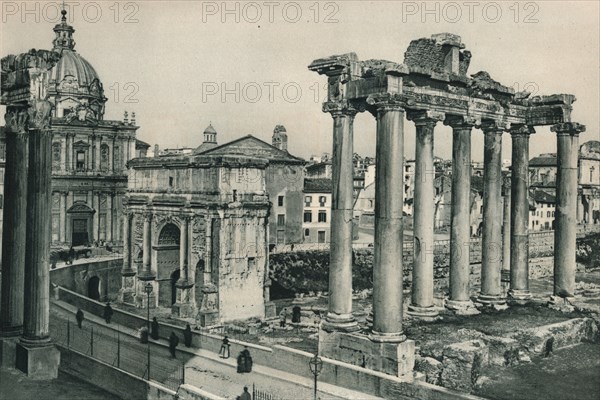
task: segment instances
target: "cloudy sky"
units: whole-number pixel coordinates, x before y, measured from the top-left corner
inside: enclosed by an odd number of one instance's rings
[[[269,142],[274,126],[281,123],[288,129],[290,153],[304,157],[331,151],[331,116],[321,113],[321,104],[325,96],[325,79],[306,69],[313,59],[354,51],[362,60],[376,58],[402,62],[404,52],[411,40],[442,32],[457,33],[473,55],[469,72],[488,71],[494,79],[518,90],[528,89],[536,94],[570,93],[577,96],[572,120],[587,125],[587,132],[581,135],[581,142],[599,138],[600,98],[599,3],[595,1],[478,2],[344,1],[331,2],[301,1],[214,2],[210,1],[66,1],[70,22],[75,28],[76,50],[93,65],[99,74],[108,98],[106,119],[122,119],[124,110],[136,111],[140,139],[162,147],[195,147],[201,143],[203,130],[211,122],[219,133],[218,140],[222,143],[250,133]],[[59,20],[60,2],[20,2],[2,1],[1,55],[22,52],[32,48],[52,48],[53,27]],[[358,115],[355,126],[355,151],[365,155],[375,155],[375,121],[369,114]],[[549,129],[541,127],[531,139],[531,155],[555,151],[555,140]],[[435,154],[445,158],[451,158],[451,133],[448,127],[437,126]],[[406,156],[414,156],[414,126],[407,120],[405,132]],[[483,136],[480,131],[473,131],[473,160],[483,159]],[[510,138],[505,134],[503,159],[510,158]]]

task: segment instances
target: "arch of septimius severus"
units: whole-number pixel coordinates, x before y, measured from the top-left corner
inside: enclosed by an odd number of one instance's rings
[[[414,362],[414,343],[403,334],[402,248],[403,232],[402,219],[403,189],[404,117],[416,124],[416,160],[414,210],[414,255],[412,297],[407,312],[415,317],[428,318],[435,316],[433,283],[434,207],[434,182],[433,149],[435,126],[441,122],[453,129],[450,277],[450,293],[445,306],[458,312],[467,312],[474,307],[469,295],[470,182],[471,178],[471,137],[474,127],[484,132],[484,196],[481,286],[478,302],[489,304],[504,303],[501,281],[502,248],[501,149],[503,134],[508,131],[512,139],[510,259],[510,280],[509,301],[522,302],[530,298],[528,278],[528,180],[529,140],[536,126],[550,125],[557,138],[558,165],[554,271],[554,296],[563,298],[574,297],[575,281],[578,134],[586,127],[570,121],[574,95],[564,94],[529,97],[493,80],[486,71],[467,76],[471,55],[457,35],[445,33],[410,42],[403,64],[382,60],[361,61],[352,53],[314,60],[308,69],[328,77],[328,97],[322,108],[333,116],[333,181],[328,314],[323,322],[319,340],[321,354],[351,363],[358,353],[370,355],[367,367],[396,375],[402,375],[410,371]],[[353,123],[356,113],[369,111],[376,119],[376,182],[372,328],[369,335],[358,335],[359,327],[352,313],[352,187]]]

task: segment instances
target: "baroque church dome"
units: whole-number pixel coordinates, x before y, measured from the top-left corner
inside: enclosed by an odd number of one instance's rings
[[[103,86],[96,71],[90,63],[74,50],[75,42],[73,38],[74,28],[66,23],[66,10],[62,10],[62,21],[53,28],[56,36],[53,42],[53,50],[62,56],[50,72],[49,93],[50,97],[55,103],[55,117],[93,121],[103,119],[104,111],[104,105],[107,100],[104,95]]]

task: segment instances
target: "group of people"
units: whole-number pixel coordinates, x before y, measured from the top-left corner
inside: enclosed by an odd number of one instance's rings
[[[253,361],[247,346],[244,346],[244,349],[240,353],[237,358],[237,373],[248,373],[252,371]],[[230,342],[227,335],[223,338],[221,347],[219,352],[219,356],[226,359],[230,357]]]

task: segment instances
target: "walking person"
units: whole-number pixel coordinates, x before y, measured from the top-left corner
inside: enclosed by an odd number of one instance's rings
[[[223,340],[222,341],[222,345],[220,349],[219,354],[221,357],[226,359],[230,357],[230,346],[228,336],[225,336]]]
[[[281,328],[285,328],[287,320],[287,310],[285,307],[280,313],[279,315],[280,319],[280,326]]]
[[[73,247],[74,246],[70,246],[68,253],[68,264],[71,265],[73,264],[73,260],[75,259],[75,251]]]
[[[111,306],[110,307],[110,302],[107,302],[105,307],[104,310],[104,318],[107,324],[110,324],[114,312]]]
[[[79,307],[76,313],[76,318],[79,329],[82,329],[82,323],[84,319],[84,314],[83,312]]]
[[[159,338],[159,324],[156,317],[153,317],[153,319],[151,323],[151,331],[150,335],[153,340],[158,340]]]
[[[252,397],[248,390],[248,388],[246,385],[243,389],[243,393],[239,396],[237,397],[241,400],[252,400]]]
[[[247,347],[248,346],[244,346],[244,350],[242,350],[238,356],[237,361],[237,372],[240,373],[247,373],[251,372],[253,363],[252,358]]]
[[[170,336],[169,339],[169,350],[171,354],[172,358],[176,358],[176,348],[179,342],[179,339],[177,335],[172,331]]]
[[[189,323],[187,323],[185,328],[183,332],[184,341],[184,345],[189,348],[190,346],[191,348],[192,340],[192,332]]]

